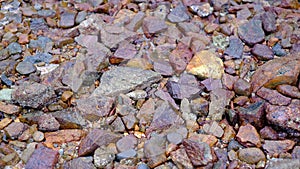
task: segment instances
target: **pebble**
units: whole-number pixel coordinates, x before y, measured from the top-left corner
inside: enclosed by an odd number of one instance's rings
[[[127,150],[136,148],[136,147],[138,143],[138,142],[137,138],[133,135],[127,135],[116,142],[116,146],[119,152],[122,152],[127,151]]]
[[[241,126],[236,136],[238,141],[242,144],[248,147],[251,146],[261,147],[262,143],[261,145],[260,137],[256,129],[252,125],[248,124],[244,125],[246,126]]]
[[[247,148],[243,149],[240,149],[238,152],[238,156],[240,160],[244,161],[249,164],[255,164],[259,162],[260,161],[265,161],[266,159],[265,155],[264,155],[263,151],[258,148]]]
[[[53,58],[51,54],[45,53],[38,53],[38,54],[31,56],[29,56],[25,57],[24,61],[22,62],[29,62],[33,64],[39,63],[42,62],[46,63],[50,63],[50,62],[52,59]]]
[[[39,130],[44,131],[55,131],[59,129],[60,125],[58,121],[50,114],[45,114],[43,115],[38,118],[38,124]]]
[[[238,94],[244,96],[249,96],[251,93],[251,87],[250,82],[249,84],[246,80],[239,78],[239,80],[238,78],[236,82],[235,80],[234,87],[235,88],[233,88],[236,94]]]
[[[184,168],[188,169],[192,169],[193,167],[193,166],[185,150],[186,149],[180,148],[175,151],[171,152],[171,154],[170,155],[175,164],[177,164],[184,167]]]
[[[34,64],[31,63],[26,61],[23,61],[19,63],[16,68],[17,72],[18,72],[23,75],[27,75],[35,72],[37,69],[34,65]]]
[[[255,45],[254,44],[262,42],[264,40],[265,36],[264,32],[262,28],[262,24],[261,20],[259,20],[251,19],[251,20],[246,22],[242,24],[238,27],[238,34],[242,41],[243,40],[247,45],[251,46]]]
[[[225,49],[224,53],[229,56],[235,59],[241,58],[243,53],[243,46],[244,46],[242,42],[239,38],[234,36],[230,36],[229,42],[229,46]]]
[[[16,42],[12,42],[14,43],[9,44],[7,48],[8,49],[8,53],[11,55],[18,54],[22,52],[22,48],[20,44]]]
[[[10,115],[19,113],[21,110],[22,109],[18,106],[11,104],[3,102],[0,101],[0,111],[6,113],[6,114],[10,114]]]
[[[115,158],[115,153],[108,147],[104,147],[106,148],[97,148],[95,152],[94,153],[94,157],[93,155],[94,161],[94,163],[96,167],[105,167],[110,164],[112,163]]]
[[[224,132],[222,128],[220,126],[216,121],[213,121],[211,124],[207,124],[203,125],[203,130],[207,133],[215,136],[219,138],[223,136]]]
[[[42,142],[40,141],[44,140],[44,133],[39,131],[35,131],[37,132],[34,132],[32,136],[33,136],[33,139],[37,142]]]
[[[181,136],[179,133],[173,132],[171,134],[170,132],[167,136],[167,140],[171,143],[176,144],[180,144],[183,140],[182,134]]]
[[[65,10],[65,12],[64,10],[60,16],[59,26],[63,28],[69,28],[74,26],[75,22],[75,18],[77,13],[73,11]]]
[[[273,12],[267,11],[269,12],[264,12],[261,16],[261,18],[263,25],[264,30],[268,32],[272,32],[276,31],[276,16]]]
[[[58,152],[49,148],[42,146],[44,145],[38,145],[40,146],[36,149],[35,150],[27,162],[25,166],[25,168],[30,168],[34,169],[39,168],[54,168],[56,164],[58,161],[58,156],[59,156]]]
[[[166,141],[165,137],[157,136],[159,135],[155,135],[145,142],[144,147],[144,155],[148,162],[147,165],[151,168],[153,168],[167,161],[167,158],[165,153],[166,149]]]
[[[63,168],[66,169],[80,168],[89,169],[96,169],[95,165],[93,163],[93,158],[91,157],[77,157],[79,158],[75,158],[69,161],[64,163]]]
[[[284,85],[280,85],[276,87],[277,91],[284,95],[289,97],[296,98],[300,99],[300,92],[298,88],[294,86],[288,85],[282,84]]]
[[[238,107],[237,110],[241,123],[241,124],[245,124],[249,123],[256,127],[260,128],[263,127],[264,123],[264,119],[265,107],[265,101],[257,101],[256,103],[250,104],[245,107]]]
[[[134,158],[137,154],[137,152],[133,149],[129,149],[127,150],[117,154],[116,157],[118,160],[126,159],[130,158]]]
[[[287,55],[286,51],[285,51],[279,43],[276,43],[272,48],[272,50],[275,55],[280,57],[283,56]]]
[[[273,158],[272,160],[271,158],[266,168],[269,169],[287,169],[296,168],[300,168],[300,163],[299,159],[287,159],[277,158]]]
[[[152,16],[148,16],[144,18],[142,25],[143,30],[145,34],[149,34],[150,35],[163,32],[163,31],[167,30],[167,26],[165,22],[157,17]]]
[[[252,53],[258,57],[258,59],[266,61],[264,60],[271,60],[275,57],[274,56],[273,52],[268,46],[260,44],[255,44],[251,51]]]
[[[274,105],[278,105],[280,106],[287,105],[291,103],[291,98],[286,97],[275,90],[270,89],[262,87],[262,88],[257,91],[257,95],[261,97],[269,102]]]
[[[262,147],[270,157],[274,156],[275,154],[279,155],[279,154],[288,152],[290,150],[294,147],[295,143],[294,141],[290,140],[265,140],[265,141]]]
[[[12,139],[16,139],[29,127],[25,124],[20,122],[15,122],[11,123],[4,129],[8,136],[9,137]]]
[[[179,5],[177,6],[171,10],[171,11],[168,15],[167,17],[169,21],[174,22],[174,23],[187,21],[190,17],[187,12],[187,11],[186,7],[182,5]]]

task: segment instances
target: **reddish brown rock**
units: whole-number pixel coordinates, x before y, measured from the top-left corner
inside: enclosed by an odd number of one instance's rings
[[[255,44],[252,50],[251,49],[252,54],[253,54],[259,58],[257,59],[264,60],[270,60],[274,58],[274,56],[273,52],[268,46],[260,44]]]
[[[0,130],[1,130],[5,127],[9,125],[13,120],[9,118],[3,118],[5,119],[1,119],[0,124]]]
[[[238,107],[237,110],[239,117],[240,120],[242,125],[249,123],[254,126],[259,128],[263,127],[264,123],[265,101],[258,101],[258,102],[251,104],[244,108],[245,107]]]
[[[181,43],[179,43],[176,48],[176,49],[173,50],[169,56],[169,60],[176,74],[178,74],[182,73],[185,69],[190,60],[191,60],[193,52],[192,54],[192,52],[185,44]]]
[[[114,143],[120,139],[120,136],[112,132],[104,130],[98,129],[93,129],[81,142],[79,146],[78,154],[79,156],[83,156],[93,152],[97,148],[101,146],[104,146],[110,143]]]
[[[3,102],[0,101],[0,111],[1,111],[7,114],[15,114],[20,112],[21,110],[22,109],[18,106],[11,104]]]
[[[54,169],[57,162],[58,162],[58,158],[59,154],[57,151],[50,149],[41,145],[33,152],[33,153],[30,158],[26,164],[25,169]]]
[[[272,157],[274,155],[278,155],[282,153],[286,153],[287,152],[293,148],[295,144],[295,142],[291,140],[265,140],[265,142],[262,147],[267,153],[269,155]]]
[[[191,161],[194,166],[197,166],[206,165],[214,160],[213,153],[211,149],[207,143],[201,142],[197,142],[185,139],[183,142],[184,149],[186,150],[187,154]]]
[[[266,158],[263,152],[258,148],[244,148],[246,149],[241,149],[238,151],[238,155],[239,159],[247,163],[251,164],[255,164],[259,162],[260,161],[265,161],[266,159]]]
[[[272,32],[276,31],[276,16],[273,12],[267,11],[269,12],[264,12],[261,16],[261,18],[263,25],[264,30],[268,32]]]
[[[291,103],[291,98],[286,97],[279,93],[275,90],[270,89],[263,87],[257,91],[257,95],[271,103],[271,104],[275,105],[284,106],[282,105],[287,105]]]
[[[137,53],[137,49],[136,51],[135,45],[125,42],[127,43],[121,43],[118,48],[114,54],[114,57],[121,59],[132,59]]]
[[[170,155],[175,164],[177,164],[177,166],[182,166],[187,169],[192,169],[193,167],[193,166],[185,150],[186,149],[181,148],[177,150],[172,152],[171,153]]]
[[[226,73],[224,73],[222,77],[222,84],[229,90],[233,90],[234,84],[237,80],[238,78],[237,76],[233,76]]]
[[[278,135],[276,131],[269,126],[266,126],[260,130],[260,134],[261,138],[266,139],[270,139],[274,140],[278,139]]]
[[[234,89],[235,93],[239,94],[240,95],[249,96],[251,93],[251,87],[249,83],[243,79],[239,78],[234,84]]]
[[[274,88],[279,85],[281,84],[285,84],[296,85],[300,71],[300,61],[299,57],[294,57],[290,56],[292,57],[285,57],[277,59],[274,59],[265,63],[257,69],[252,77],[251,82],[251,86],[254,92],[255,92],[260,88],[263,86],[269,88]]]
[[[267,105],[266,111],[267,115],[266,116],[268,121],[272,124],[280,127],[287,130],[291,129],[293,130],[300,131],[300,123],[298,119],[300,116],[300,100],[292,100],[292,103],[288,106],[281,106]]]
[[[289,97],[296,98],[300,99],[300,92],[298,88],[294,86],[283,84],[284,85],[280,85],[276,87],[276,90],[282,94]]]
[[[28,127],[26,124],[19,122],[14,122],[10,124],[4,129],[7,134],[11,139],[15,139],[23,133]]]
[[[203,142],[207,143],[210,147],[214,146],[217,142],[218,140],[215,136],[211,135],[203,134],[192,134],[190,135],[189,136],[189,140],[197,142]]]
[[[38,118],[38,124],[39,130],[44,131],[55,131],[59,129],[60,125],[58,121],[51,115],[53,114],[44,114],[39,117]]]
[[[238,105],[239,106],[243,106],[248,102],[249,102],[250,99],[246,96],[239,96],[235,98],[234,97],[233,103]]]
[[[46,132],[45,135],[46,143],[58,143],[56,144],[66,143],[74,141],[78,141],[79,140],[85,135],[85,131],[76,129],[71,129],[69,130],[61,130],[54,132]]]
[[[260,137],[257,131],[252,125],[248,124],[244,126],[242,126],[240,127],[238,132],[236,136],[238,141],[242,144],[248,147],[252,146],[261,147],[261,144]]]
[[[265,37],[264,30],[263,32],[262,26],[262,22],[259,20],[252,19],[252,20],[246,22],[242,24],[238,27],[238,34],[241,39],[247,44],[251,46],[255,44],[263,41]]]
[[[144,33],[148,35],[149,36],[150,36],[156,33],[160,33],[166,30],[167,30],[167,26],[165,22],[162,20],[156,17],[152,16],[146,16],[148,17],[144,18],[142,26]]]
[[[84,169],[96,169],[96,168],[93,163],[93,158],[91,157],[79,157],[74,159],[73,159],[65,163],[63,167],[65,169],[73,169],[77,168]]]

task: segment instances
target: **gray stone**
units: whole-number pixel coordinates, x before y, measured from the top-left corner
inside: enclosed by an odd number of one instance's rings
[[[187,12],[187,11],[186,7],[182,5],[179,5],[177,6],[173,9],[172,10],[168,15],[167,17],[169,21],[177,23],[177,22],[181,22],[186,21],[190,18]]]
[[[298,159],[289,159],[273,158],[275,159],[270,159],[266,167],[266,169],[290,169],[294,168],[292,169],[300,168],[300,160]]]
[[[166,139],[167,138],[156,135],[155,135],[145,142],[144,149],[144,154],[146,158],[148,161],[148,163],[147,163],[150,168],[153,168],[163,163],[167,160],[167,158],[165,154],[166,144]]]
[[[87,123],[85,119],[83,117],[79,112],[79,111],[71,109],[63,109],[65,110],[58,111],[51,113],[53,117],[55,117],[57,121],[58,121],[60,125],[60,129],[80,129],[87,125]]]
[[[12,98],[12,94],[14,91],[14,89],[4,89],[0,90],[0,100],[3,101],[3,100],[10,101]]]
[[[225,50],[225,54],[233,58],[241,58],[243,53],[243,45],[242,41],[238,38],[234,36],[231,36],[229,42],[229,47]]]
[[[103,148],[98,148],[94,153],[94,162],[95,166],[101,168],[105,168],[108,164],[112,163],[115,158],[115,156],[114,152],[113,152],[106,147],[107,148],[101,147]]]
[[[149,35],[155,34],[156,33],[160,33],[164,31],[168,28],[164,20],[162,20],[157,17],[151,16],[147,16],[149,17],[144,18],[143,24],[142,25],[144,32],[145,33]]]
[[[118,160],[127,159],[128,158],[132,158],[136,156],[137,154],[137,152],[133,149],[129,149],[127,150],[117,154],[117,156],[116,156]]]
[[[29,62],[35,64],[41,62],[50,63],[51,59],[52,59],[52,55],[47,53],[37,53],[36,55],[30,56],[25,57],[24,61]]]
[[[54,44],[50,38],[43,36],[39,36],[37,40],[30,40],[29,44],[29,48],[35,49],[43,53],[44,52],[46,53],[47,52],[52,49],[52,48]],[[39,54],[38,52],[37,54]]]
[[[149,86],[153,83],[158,81],[162,78],[160,74],[149,70],[145,70],[137,68],[125,67],[116,67],[118,68],[113,68],[102,75],[101,80],[100,86],[96,89],[92,95],[96,96],[98,95],[115,96],[121,93],[126,93],[137,88],[141,88],[142,89]]]
[[[264,12],[261,16],[261,18],[263,25],[264,30],[268,32],[272,32],[276,31],[276,15],[274,13],[267,11],[269,12]]]
[[[59,26],[63,28],[69,28],[73,26],[74,26],[75,22],[75,18],[77,13],[73,11],[64,11],[60,16]]]
[[[19,73],[23,75],[27,75],[31,73],[33,73],[37,70],[35,66],[31,63],[26,61],[24,61],[20,62],[17,66],[16,69]]]
[[[257,43],[261,42],[264,40],[265,36],[264,32],[262,28],[262,22],[259,20],[252,19],[252,20],[246,22],[242,24],[238,27],[238,34],[241,39],[247,44],[251,46],[252,46]]]
[[[22,48],[20,44],[16,42],[12,42],[14,43],[9,44],[7,48],[8,49],[8,53],[11,55],[17,54],[22,52]]]
[[[277,43],[273,46],[272,50],[276,56],[283,56],[287,55],[287,53],[282,47],[279,43]]]
[[[77,15],[75,21],[76,24],[80,24],[84,19],[85,21],[86,15],[87,17],[87,12],[85,11],[80,11]]]

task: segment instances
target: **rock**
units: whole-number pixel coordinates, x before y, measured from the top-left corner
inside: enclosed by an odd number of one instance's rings
[[[35,150],[36,146],[38,143],[34,142],[33,143],[29,143],[26,147],[26,148],[23,152],[20,158],[21,158],[21,160],[25,163],[27,163],[29,159]]]
[[[63,28],[69,28],[74,26],[75,22],[75,18],[77,13],[73,11],[65,10],[67,11],[64,11],[61,15],[60,13],[60,17],[59,26]]]
[[[218,35],[214,35],[212,36],[213,46],[214,46],[218,49],[225,50],[229,44],[229,38],[227,36],[220,34]]]
[[[203,79],[210,78],[214,78],[219,79],[221,78],[223,73],[224,73],[224,68],[222,60],[216,56],[216,54],[207,50],[203,50],[195,54],[195,55],[189,63],[186,68],[187,72],[195,75],[199,77],[200,78],[205,78]]]
[[[166,141],[165,137],[157,136],[159,135],[155,135],[145,142],[144,149],[144,153],[146,160],[147,158],[148,163],[147,163],[150,168],[153,168],[163,163],[167,160],[167,158],[165,154],[166,148]]]
[[[198,16],[202,17],[206,17],[210,15],[210,13],[211,15],[213,11],[213,7],[211,7],[209,3],[205,2],[204,3],[196,4],[191,5],[190,7],[193,12],[197,13]]]
[[[139,121],[139,125],[144,126],[149,126],[152,121],[153,115],[155,111],[155,103],[153,99],[151,98],[149,98],[142,106],[136,116],[137,117]]]
[[[145,99],[147,96],[147,92],[143,90],[135,90],[126,94],[128,96],[134,100]]]
[[[108,96],[115,96],[121,93],[126,93],[138,87],[142,89],[146,87],[155,82],[159,81],[162,77],[157,73],[152,71],[140,69],[138,68],[122,67],[118,67],[110,70],[106,72],[102,75],[101,80],[100,86],[96,89],[92,95],[96,96],[102,94]]]
[[[169,80],[166,86],[168,90],[168,91],[173,98],[176,99],[191,98],[196,96],[200,91],[199,85],[196,78],[192,75],[186,74],[181,74],[180,78],[178,82],[172,81]]]
[[[256,130],[252,125],[248,124],[244,126],[242,126],[240,127],[238,132],[236,136],[238,141],[242,144],[248,147],[251,146],[261,147],[261,144],[260,137]]]
[[[262,139],[267,139],[265,140],[269,139],[274,140],[278,139],[278,135],[276,131],[269,126],[266,126],[260,130],[260,135]]]
[[[78,13],[75,19],[75,23],[78,24],[79,24],[83,21],[84,21],[87,15],[87,12],[85,11],[82,11],[78,12]]]
[[[109,97],[101,96],[90,96],[90,97],[77,100],[76,103],[77,103],[77,107],[81,113],[84,118],[90,121],[94,121],[99,120],[100,117],[103,117],[109,115],[111,109],[114,102],[114,99]]]
[[[276,87],[277,91],[284,95],[289,97],[296,98],[300,99],[300,92],[298,88],[294,86],[283,84],[284,85],[280,85]]]
[[[34,141],[39,142],[43,141],[44,139],[44,133],[39,131],[35,131],[37,132],[34,132],[32,136],[34,140]]]
[[[263,152],[258,148],[244,148],[246,149],[241,149],[238,151],[238,155],[239,159],[249,164],[255,164],[259,162],[260,161],[265,161],[266,159],[266,158]]]
[[[134,149],[137,146],[138,142],[137,138],[133,135],[127,135],[116,142],[116,146],[119,152],[122,152],[130,149]]]
[[[292,158],[297,159],[299,159],[300,155],[300,146],[295,146],[292,152]]]
[[[79,112],[79,111],[71,109],[65,109],[61,111],[58,111],[51,113],[53,117],[55,117],[57,121],[58,121],[60,125],[60,129],[80,129],[87,125],[87,123],[86,121]]]
[[[175,144],[180,144],[183,140],[183,139],[182,135],[176,132],[172,132],[167,134],[167,138],[168,142]]]
[[[296,168],[300,168],[300,163],[299,159],[279,159],[273,158],[275,159],[270,159],[270,160],[266,168],[267,169],[287,169]]]
[[[22,52],[22,48],[20,44],[16,42],[14,42],[10,44],[7,46],[8,53],[11,55],[17,54]]]
[[[202,81],[201,80],[201,84],[203,84],[207,90],[207,91],[211,91],[219,88],[222,88],[222,83],[220,79],[215,79],[210,78],[206,79]]]
[[[240,149],[246,148],[240,144],[239,145],[239,141],[238,143],[235,139],[233,139],[229,142],[228,147],[228,151],[233,151],[231,150],[238,151]]]
[[[230,36],[229,43],[229,47],[226,48],[224,53],[229,56],[235,59],[241,58],[243,53],[243,48],[244,46],[242,42],[239,38],[234,36]]]
[[[6,89],[8,88],[0,90],[0,101],[8,101],[12,100],[12,93],[16,90],[14,89]]]
[[[280,5],[280,7],[286,8],[299,9],[300,3],[299,5],[299,1],[293,0],[284,0]]]
[[[7,114],[15,114],[20,112],[21,110],[22,109],[18,106],[11,104],[3,102],[0,101],[0,111]]]
[[[192,59],[193,55],[192,51],[187,46],[182,43],[178,43],[177,47],[173,50],[169,56],[169,60],[176,74],[178,74],[182,73],[185,69],[190,60]]]
[[[57,151],[50,149],[41,145],[33,152],[33,153],[29,159],[25,166],[25,169],[33,169],[50,168],[54,168],[57,162],[58,162],[58,158],[59,154]]]
[[[146,35],[150,36],[154,34],[163,32],[163,31],[167,30],[168,27],[167,27],[166,23],[162,20],[156,17],[152,16],[148,16],[144,18],[142,25],[143,30]]]
[[[68,90],[66,92],[65,90],[61,96],[61,100],[65,102],[69,100],[73,95],[73,92]]]
[[[265,36],[264,32],[262,28],[262,24],[261,20],[257,20],[253,19],[251,20],[246,22],[242,24],[238,27],[238,34],[239,36],[247,45],[252,46],[257,43],[259,43],[263,41],[265,37]]]
[[[266,32],[272,32],[276,31],[276,16],[273,12],[267,11],[269,12],[264,12],[261,16],[262,24],[263,22],[263,27]]]
[[[263,87],[257,91],[257,95],[261,97],[269,102],[274,105],[280,105],[278,106],[287,105],[291,103],[291,98],[286,97],[279,93],[275,90],[270,89]]]
[[[153,65],[154,67],[154,71],[160,73],[161,75],[168,76],[172,76],[174,73],[174,71],[170,63],[165,61],[155,61]]]
[[[93,129],[93,130],[89,132],[89,133],[81,142],[79,146],[78,154],[79,156],[83,156],[93,152],[95,150],[99,147],[108,145],[110,143],[114,143],[120,139],[120,136],[112,132],[104,130],[98,129]]]
[[[8,118],[3,118],[2,120],[1,118],[0,125],[0,130],[1,130],[7,126],[12,122],[12,119]]]
[[[252,53],[253,54],[258,57],[258,59],[265,61],[266,60],[272,60],[274,57],[273,51],[267,46],[262,44],[255,44],[251,51]]]
[[[286,51],[285,51],[279,43],[276,43],[272,48],[273,53],[277,56],[281,56],[279,57],[287,55]]]
[[[249,96],[251,93],[251,87],[250,83],[249,83],[243,79],[239,78],[234,84],[234,89],[235,93],[241,95],[245,96]]]
[[[214,158],[212,153],[213,153],[211,149],[207,143],[203,142],[197,142],[185,139],[183,143],[184,148],[193,165],[196,166],[206,165],[211,162],[213,162]]]
[[[175,151],[171,152],[170,155],[172,159],[172,161],[177,165],[178,169],[180,165],[181,166],[187,169],[192,169],[193,167],[193,166],[185,150],[186,149],[180,148]]]
[[[269,88],[274,88],[279,85],[281,84],[285,84],[296,85],[297,79],[299,75],[300,71],[300,59],[298,59],[294,57],[283,57],[285,58],[274,59],[265,63],[265,64],[261,66],[257,69],[252,77],[251,82],[251,86],[253,90],[253,92],[255,92],[260,88],[263,86]]]
[[[225,87],[230,90],[233,90],[234,84],[237,80],[238,78],[237,76],[233,76],[226,73],[224,74],[223,75],[221,81],[222,79],[222,83],[224,86]]]
[[[44,114],[38,118],[38,124],[39,130],[44,131],[55,131],[59,129],[60,125],[58,121],[50,114]]]
[[[39,36],[37,40],[30,40],[29,47],[31,49],[35,49],[40,51],[42,52],[36,53],[36,57],[38,57],[40,59],[45,59],[45,60],[49,58],[50,57],[46,55],[46,54],[50,55],[46,52],[50,52],[48,51],[51,50],[54,44],[50,38],[43,36]],[[26,59],[28,57],[24,58]],[[23,60],[26,61],[27,61],[27,60]],[[30,59],[30,56],[29,57]]]
[[[118,118],[115,118],[113,122],[111,123],[111,127],[112,126],[114,131],[117,132],[125,132],[126,130],[126,129],[122,120],[120,117],[116,117]]]
[[[242,20],[246,20],[253,14],[251,12],[248,8],[244,8],[242,9],[237,12],[237,19]]]
[[[258,102],[251,104],[244,108],[245,107],[238,107],[237,110],[239,117],[240,120],[242,125],[249,123],[254,126],[260,128],[262,128],[264,124],[264,121],[265,101],[258,101]]]
[[[171,11],[168,15],[167,17],[169,21],[176,23],[178,22],[182,22],[186,21],[190,18],[187,12],[187,11],[186,7],[182,5],[179,5],[177,6],[173,9]]]
[[[134,31],[136,31],[140,28],[143,22],[144,16],[145,18],[145,13],[141,11],[140,10],[137,14],[136,12],[136,16],[135,14],[134,16],[126,26],[125,26],[128,30],[136,32]]]
[[[105,147],[101,148],[101,146],[99,149],[98,147],[94,153],[94,163],[96,167],[103,168],[112,163],[115,158],[115,154],[109,147]]]
[[[127,150],[117,154],[116,157],[118,160],[126,159],[130,158],[134,158],[137,154],[137,152],[133,149],[129,149]]]
[[[215,121],[214,121],[210,124],[204,124],[203,126],[203,130],[207,133],[215,136],[219,138],[223,136],[224,132],[220,125]]]
[[[26,34],[20,34],[18,37],[18,43],[22,45],[29,43],[29,36]]]
[[[137,49],[136,51],[135,45],[125,42],[127,43],[121,43],[116,51],[113,56],[114,57],[122,59],[132,59],[137,53]]]
[[[266,151],[268,155],[272,157],[273,156],[276,154],[278,155],[282,153],[286,153],[287,152],[293,148],[295,144],[295,142],[291,140],[265,140],[265,142],[262,147]]]
[[[14,122],[10,124],[4,129],[8,136],[9,137],[12,139],[16,139],[29,127],[25,124],[20,122]]]
[[[77,168],[92,169],[96,169],[96,168],[93,163],[93,158],[91,157],[79,157],[74,159],[73,159],[67,162],[65,162],[65,164],[63,166],[64,169],[72,169]]]
[[[33,82],[25,82],[18,86],[17,88],[12,94],[12,98],[22,106],[26,106],[34,108],[39,108],[43,106],[52,100],[56,96],[54,91],[53,88],[39,83]]]
[[[78,141],[86,134],[85,131],[77,129],[69,129],[65,130],[61,130],[53,132],[46,132],[45,135],[45,139],[46,139],[45,143],[49,143],[53,144],[54,143],[59,144],[72,142],[74,141]]]
[[[209,107],[209,112],[208,117],[209,117],[213,120],[219,121],[222,120],[222,117],[225,111],[225,107],[228,105],[229,105],[230,100],[233,98],[234,94],[234,92],[219,88],[214,90],[210,93],[211,104],[210,102]]]
[[[17,72],[18,72],[22,75],[27,75],[31,73],[33,73],[37,70],[35,66],[31,63],[30,62],[22,61],[24,62],[20,62],[17,66],[16,68]]]

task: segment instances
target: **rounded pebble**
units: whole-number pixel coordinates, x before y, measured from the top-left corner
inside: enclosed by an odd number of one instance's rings
[[[27,75],[36,71],[36,68],[32,63],[24,61],[22,62],[20,62],[17,66],[16,68],[17,72],[18,72],[23,75]]]

